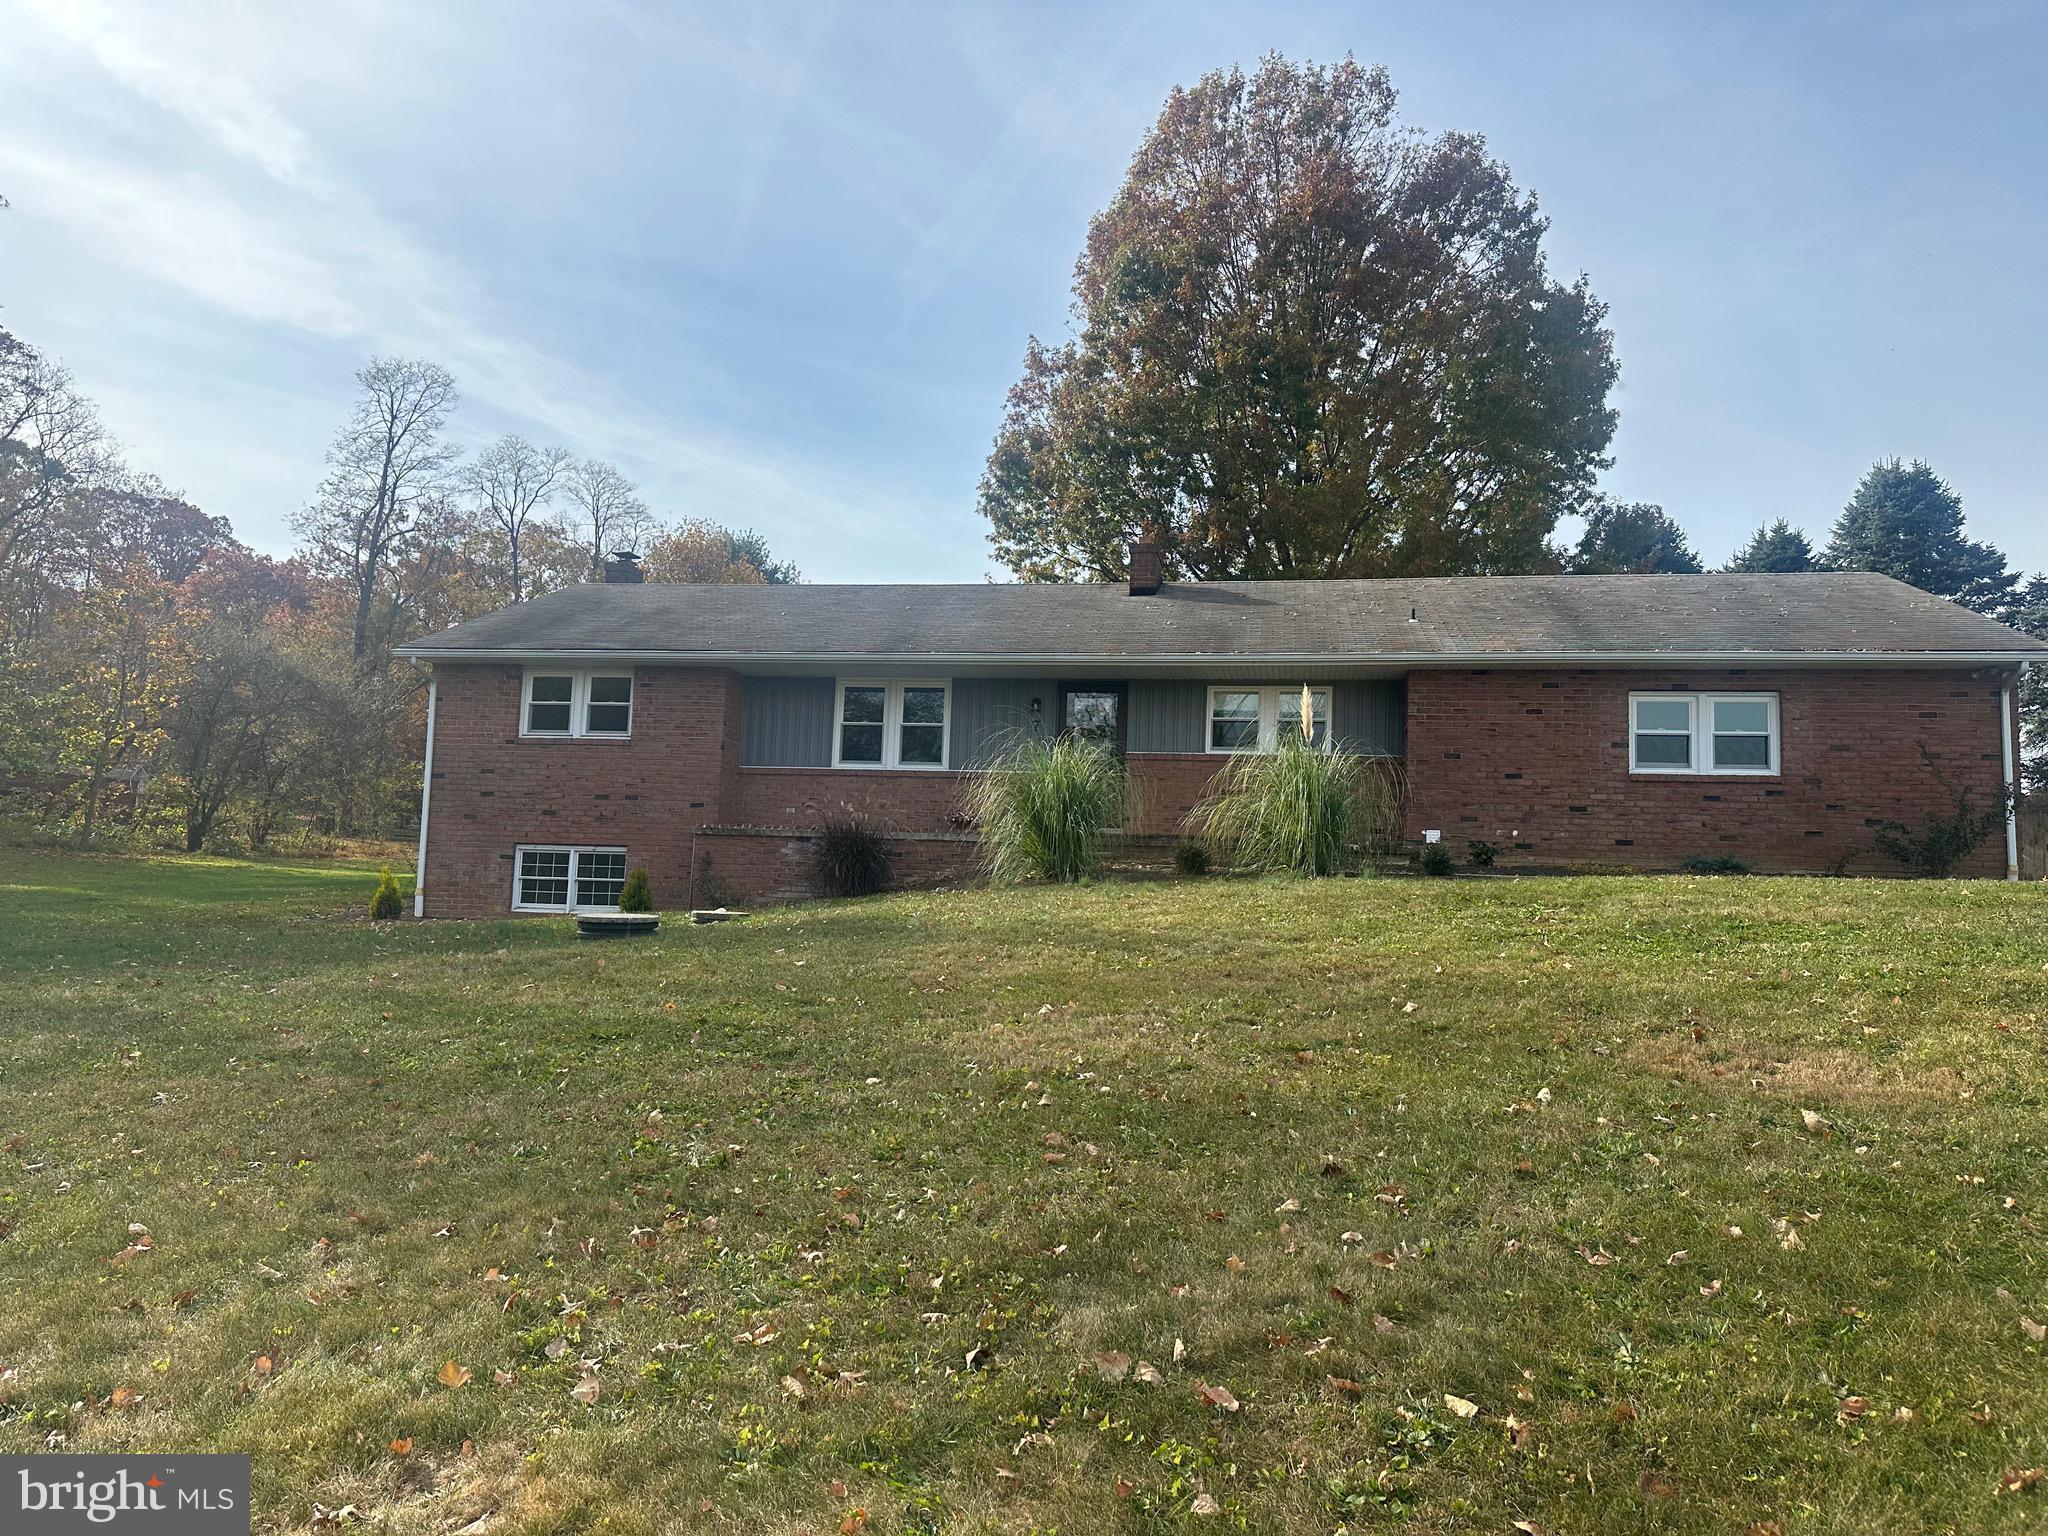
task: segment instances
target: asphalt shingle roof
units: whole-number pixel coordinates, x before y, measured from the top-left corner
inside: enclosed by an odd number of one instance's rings
[[[1152,596],[1132,597],[1122,585],[580,585],[486,615],[400,649],[403,655],[446,660],[572,655],[785,660],[873,657],[1235,659],[1312,657],[1403,660],[1670,655],[1908,654],[2048,657],[2048,645],[1884,576],[1860,572],[1644,576],[1547,576],[1173,583]]]

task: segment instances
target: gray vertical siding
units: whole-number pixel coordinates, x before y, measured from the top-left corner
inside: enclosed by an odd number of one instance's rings
[[[1208,681],[1136,680],[1130,684],[1129,750],[1135,752],[1194,753],[1204,751]],[[1405,683],[1404,679],[1339,681],[1333,685],[1332,713],[1337,739],[1354,751],[1400,755],[1405,751]]]
[[[1332,713],[1337,741],[1351,751],[1399,756],[1405,755],[1405,679],[1339,681],[1333,685]]]
[[[1053,680],[1001,678],[955,678],[952,683],[951,705],[952,711],[949,768],[970,769],[984,766],[1012,736],[1022,732],[1050,733],[1057,725],[1059,701]],[[1039,701],[1039,712],[1031,711],[1032,700]]]
[[[831,765],[835,679],[831,677],[748,677],[743,679],[742,762],[744,766],[823,767]],[[1050,679],[956,678],[952,682],[949,768],[970,769],[984,765],[1008,738],[1021,731],[1050,732],[1057,725],[1059,702],[1056,682]],[[1139,680],[1129,682],[1127,743],[1132,752],[1195,753],[1203,751],[1208,682],[1197,680]],[[1333,718],[1337,739],[1354,751],[1402,755],[1405,751],[1405,680],[1344,680],[1333,684]]]
[[[1127,750],[1134,752],[1189,753],[1204,751],[1204,739],[1207,685],[1203,681],[1166,680],[1134,680],[1129,684]]]
[[[741,759],[743,766],[829,767],[832,760],[832,718],[837,684],[833,677],[781,677],[755,676],[742,679]]]

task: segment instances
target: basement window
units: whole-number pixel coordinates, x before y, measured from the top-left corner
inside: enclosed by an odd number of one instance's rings
[[[512,906],[514,911],[569,912],[616,912],[626,873],[626,850],[619,848],[556,846],[520,846],[516,851]]]
[[[1778,694],[1772,693],[1659,693],[1630,695],[1630,772],[1635,774],[1748,775],[1772,776],[1779,772],[1780,739]]]
[[[529,669],[524,678],[520,734],[528,737],[627,738],[631,733],[634,680],[632,673]]]

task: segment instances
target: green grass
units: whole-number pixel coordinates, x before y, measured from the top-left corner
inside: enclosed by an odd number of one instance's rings
[[[1787,1533],[2035,1529],[2043,1493],[1998,1494],[2002,1476],[2048,1462],[2048,1361],[2022,1319],[2048,1320],[2048,888],[1796,880],[1214,881],[904,896],[787,910],[634,943],[578,943],[565,921],[386,925],[359,916],[374,878],[360,869],[0,855],[0,1203],[0,1448],[252,1450],[259,1529],[308,1530],[320,1505],[378,1532],[1359,1531],[1737,1532],[1765,1520]],[[1155,1366],[1159,1385],[1097,1369],[1107,1351]],[[122,1261],[136,1221],[155,1245]]]

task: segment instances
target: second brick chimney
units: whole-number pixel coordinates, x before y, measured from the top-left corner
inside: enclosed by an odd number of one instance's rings
[[[1129,552],[1129,593],[1134,596],[1158,594],[1163,582],[1163,547],[1159,541],[1148,539],[1131,544]]]

